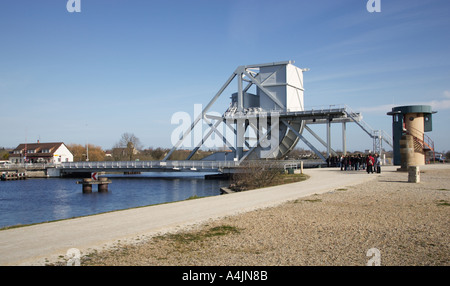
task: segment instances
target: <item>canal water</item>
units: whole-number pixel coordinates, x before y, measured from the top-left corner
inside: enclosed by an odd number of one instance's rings
[[[65,178],[30,179],[15,181],[0,181],[0,228],[8,226],[21,225],[51,221],[95,214],[111,211],[184,200],[194,196],[201,197],[220,195],[220,188],[230,184],[225,180],[204,180],[205,173],[174,173],[154,172],[137,175],[106,175],[112,182],[107,193],[97,193],[97,185],[93,185],[93,192],[89,194],[83,194],[81,185],[75,183],[81,179]]]

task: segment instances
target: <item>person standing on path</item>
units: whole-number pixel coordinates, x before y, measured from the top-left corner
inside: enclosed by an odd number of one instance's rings
[[[368,175],[369,173],[373,173],[373,168],[375,161],[374,156],[373,158],[372,154],[369,154],[367,158],[367,162],[366,160],[367,166],[367,171]]]
[[[375,163],[376,169],[376,173],[381,173],[381,159],[378,153],[377,155],[376,153],[375,158]]]

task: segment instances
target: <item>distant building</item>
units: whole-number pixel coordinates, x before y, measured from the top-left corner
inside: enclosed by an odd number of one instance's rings
[[[9,160],[13,163],[51,163],[58,164],[64,162],[73,162],[73,154],[69,150],[65,144],[61,142],[53,143],[39,143],[39,140],[38,143],[23,143],[18,146],[13,150]]]
[[[110,158],[111,157],[112,159],[113,155],[111,150],[106,150],[105,153],[105,157]]]

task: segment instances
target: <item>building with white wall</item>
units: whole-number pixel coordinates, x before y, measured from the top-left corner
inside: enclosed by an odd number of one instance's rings
[[[36,143],[23,143],[15,148],[10,156],[10,161],[13,163],[48,163],[59,164],[63,162],[73,162],[73,155],[64,143],[60,142],[52,143],[42,143],[38,142]]]

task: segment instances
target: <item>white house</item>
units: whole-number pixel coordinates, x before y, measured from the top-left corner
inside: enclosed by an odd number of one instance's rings
[[[13,163],[22,163],[26,162],[33,163],[51,163],[58,164],[64,162],[73,162],[73,154],[69,150],[65,144],[61,142],[53,143],[40,143],[38,140],[38,143],[21,143],[18,147],[14,149],[9,159]]]

